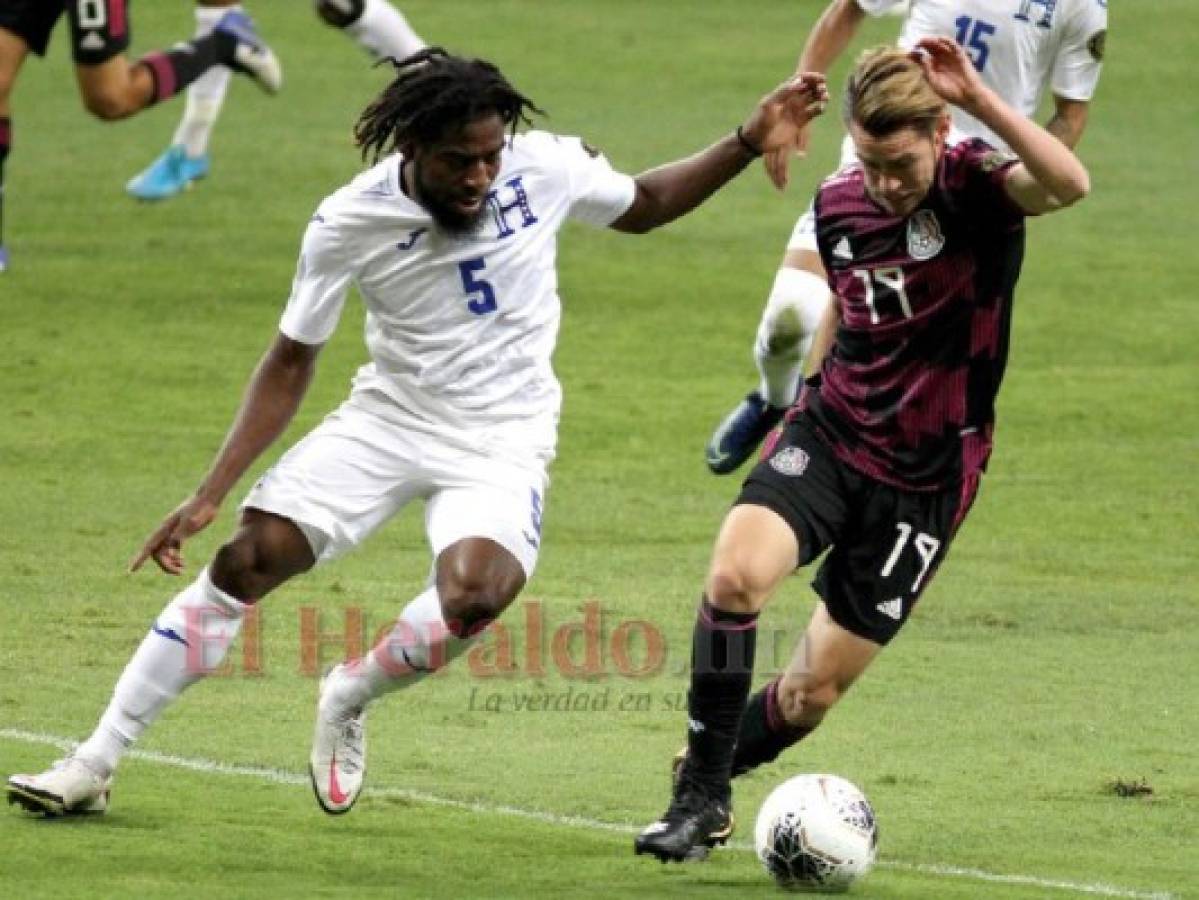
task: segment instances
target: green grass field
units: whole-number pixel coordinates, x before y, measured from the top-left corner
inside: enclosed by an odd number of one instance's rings
[[[669,759],[680,743],[689,631],[712,537],[738,482],[707,475],[701,449],[715,421],[754,381],[749,345],[789,228],[834,160],[840,127],[830,115],[783,197],[754,169],[692,217],[645,239],[570,227],[559,254],[565,322],[556,363],[567,394],[540,570],[506,621],[514,671],[496,672],[497,649],[372,708],[370,790],[349,817],[320,814],[304,781],[316,680],[303,670],[302,610],[317,609],[323,632],[340,632],[351,609],[373,635],[421,586],[429,564],[416,509],[354,555],[285,588],[263,605],[260,674],[210,679],[173,707],[121,769],[110,813],[101,819],[41,821],[0,809],[0,896],[750,897],[776,894],[744,844],[700,866],[664,868],[631,855],[631,831],[665,807]],[[971,520],[909,627],[811,740],[736,786],[742,842],[764,793],[790,773],[831,770],[863,786],[881,819],[881,864],[854,894],[880,898],[1199,897],[1199,590],[1199,331],[1195,309],[1199,138],[1190,61],[1199,12],[1191,0],[1113,3],[1109,57],[1083,150],[1095,191],[1079,208],[1031,226],[994,461]],[[290,283],[300,233],[317,201],[357,171],[348,129],[386,77],[296,0],[251,3],[289,70],[285,94],[272,100],[237,82],[214,140],[214,175],[182,199],[149,208],[126,199],[121,186],[165,145],[181,109],[176,103],[114,127],[87,120],[79,107],[61,33],[46,62],[29,61],[15,97],[15,151],[8,164],[6,227],[14,267],[0,282],[0,773],[39,769],[91,729],[127,657],[178,583],[123,567],[150,528],[194,486],[225,431],[247,375],[271,336]],[[734,127],[759,95],[788,72],[821,2],[709,0],[409,0],[404,7],[421,33],[452,48],[493,58],[551,114],[549,128],[583,135],[631,172],[690,152]],[[352,303],[284,448],[340,400],[363,354],[360,310]],[[764,615],[759,676],[780,668],[813,603],[803,577],[794,580]],[[553,660],[552,633],[583,621],[589,600],[602,609],[600,672],[569,678]],[[135,3],[136,49],[164,45],[192,30],[190,3]],[[621,657],[630,620],[647,620],[664,639],[660,670],[634,677],[645,647]],[[193,572],[231,530],[234,505],[187,549]],[[542,616],[544,675],[528,662],[527,609]],[[526,698],[546,695],[591,709],[532,709]],[[860,46],[890,38],[895,21],[871,23]],[[1117,797],[1115,781],[1147,783],[1151,796]],[[322,664],[343,653],[336,638],[318,647]]]

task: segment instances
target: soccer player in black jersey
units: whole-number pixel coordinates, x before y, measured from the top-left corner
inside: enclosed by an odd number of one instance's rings
[[[44,56],[52,31],[65,10],[70,23],[70,41],[80,93],[86,109],[100,119],[109,121],[125,118],[174,95],[214,66],[223,65],[250,76],[271,94],[278,91],[282,78],[280,63],[256,32],[249,18],[241,11],[228,11],[208,35],[131,61],[126,57],[131,28],[128,0],[0,0],[0,273],[8,267],[8,253],[3,242],[3,168],[13,140],[9,100],[22,64],[30,51]],[[213,0],[212,6],[226,5],[226,0]]]
[[[816,196],[817,242],[835,296],[816,339],[823,361],[776,440],[751,472],[718,535],[694,631],[687,744],[668,811],[635,839],[635,850],[669,861],[700,857],[732,832],[731,777],[770,760],[811,732],[905,622],[922,590],[928,585],[972,502],[991,447],[995,400],[1006,360],[1012,293],[1021,263],[1024,217],[1065,208],[1088,193],[1089,174],[1072,152],[1044,129],[1014,111],[984,85],[963,50],[947,38],[921,40],[913,55],[885,47],[865,53],[849,79],[843,111],[860,163],[827,179]],[[814,585],[821,598],[793,660],[781,677],[750,698],[757,614],[784,578],[828,549]],[[975,139],[947,150],[948,102],[980,120],[1013,148],[1002,153]]]

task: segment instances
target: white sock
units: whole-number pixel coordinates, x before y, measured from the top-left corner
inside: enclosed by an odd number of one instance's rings
[[[185,109],[172,141],[173,145],[183,146],[188,157],[195,158],[201,156],[206,152],[211,134],[222,107],[232,73],[226,66],[218,65],[210,68],[187,88]],[[209,7],[197,6],[195,10],[196,26],[195,37],[200,38],[209,35],[218,21],[228,12],[243,8],[238,4],[230,7]]]
[[[431,586],[410,602],[402,612],[391,631],[363,658],[349,662],[337,670],[338,677],[330,684],[331,692],[324,700],[343,710],[359,709],[383,694],[409,687],[430,674],[446,666],[470,647],[481,630],[477,628],[472,636],[461,638],[451,633],[443,616],[436,588]]]
[[[784,266],[778,270],[755,342],[754,354],[761,377],[760,392],[770,405],[786,408],[795,401],[803,371],[803,363],[830,297],[827,282],[821,277],[801,269]]]
[[[402,13],[385,0],[365,0],[364,11],[359,18],[344,29],[359,45],[377,58],[388,57],[402,59],[424,48],[427,44],[412,28]]]
[[[112,772],[125,751],[181,692],[220,664],[241,627],[246,605],[218,589],[211,581],[206,568],[194,582],[178,594],[163,610],[125,668],[114,689],[112,698],[95,731],[76,751],[79,756],[86,757],[108,773]]]

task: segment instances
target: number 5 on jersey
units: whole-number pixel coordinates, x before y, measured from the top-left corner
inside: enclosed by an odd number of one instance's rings
[[[497,301],[494,290],[489,282],[481,278],[476,278],[476,273],[481,272],[485,267],[485,261],[483,257],[467,260],[459,263],[460,274],[464,290],[468,298],[467,305],[468,309],[476,315],[485,315],[495,311],[498,307]]]

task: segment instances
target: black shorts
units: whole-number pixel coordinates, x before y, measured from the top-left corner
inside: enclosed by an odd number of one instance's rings
[[[129,0],[0,0],[0,27],[20,36],[35,54],[44,55],[53,29],[64,10],[69,14],[72,54],[76,63],[83,65],[98,65],[124,52],[130,43]]]
[[[921,592],[931,580],[977,493],[978,475],[970,476],[951,489],[933,492],[905,491],[867,477],[842,462],[802,413],[786,425],[779,438],[749,474],[735,503],[764,506],[780,515],[793,529],[800,543],[800,566],[808,564],[831,547],[812,584],[834,621],[852,633],[885,646],[906,621]]]

